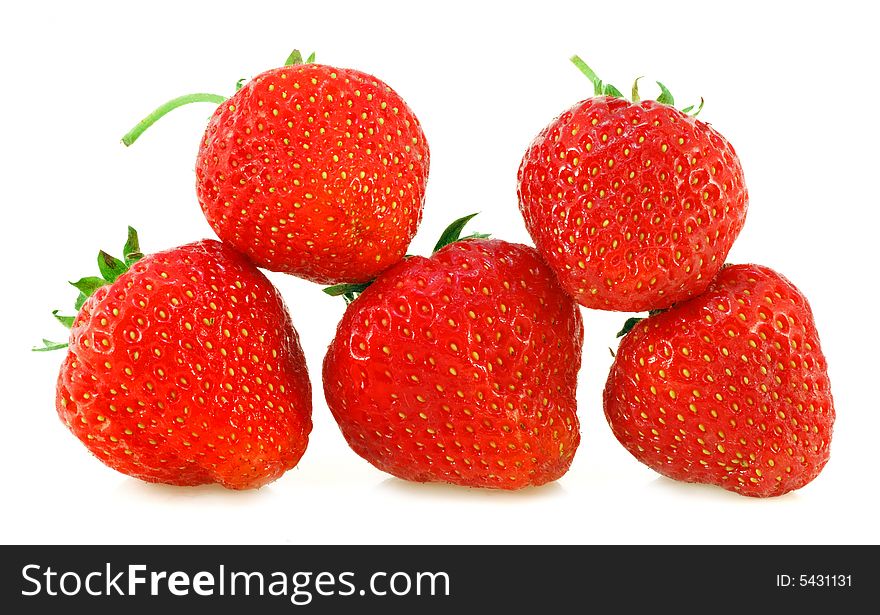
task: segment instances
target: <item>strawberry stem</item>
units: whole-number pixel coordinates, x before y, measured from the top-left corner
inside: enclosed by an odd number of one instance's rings
[[[607,96],[626,99],[620,91],[612,85],[604,83],[597,75],[594,70],[575,54],[570,59],[573,64],[589,79],[594,86],[594,96]],[[661,93],[655,99],[659,103],[675,107],[673,94],[661,81],[656,81]],[[633,83],[631,90],[631,102],[637,103],[642,100],[639,92],[638,81],[643,78],[638,76]],[[684,108],[680,112],[696,117],[703,108],[704,101],[701,97],[699,107],[694,111],[694,104]]]
[[[618,98],[624,98],[622,93],[613,85],[604,83],[590,67],[577,55],[573,55],[570,59],[573,64],[594,84],[594,95],[599,96],[603,95]]]
[[[594,95],[602,95],[602,82],[594,71],[577,55],[573,55],[570,59],[573,64],[594,84]]]
[[[169,112],[184,105],[196,102],[208,102],[220,104],[227,100],[227,97],[208,93],[194,93],[175,98],[159,106],[122,137],[122,143],[128,147],[137,140],[140,136],[145,131],[157,121]]]
[[[175,98],[159,106],[124,135],[121,140],[125,146],[130,146],[151,126],[169,112],[184,105],[196,102],[208,102],[222,105],[229,97],[208,93],[192,93]],[[293,50],[285,62],[285,66],[306,64],[315,62],[315,52],[311,53],[305,61],[299,50]],[[242,78],[236,83],[235,92],[239,91],[246,79]]]

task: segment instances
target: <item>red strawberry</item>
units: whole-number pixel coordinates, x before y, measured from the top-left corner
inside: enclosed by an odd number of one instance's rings
[[[714,484],[745,495],[759,497],[780,495],[799,488],[815,478],[827,462],[835,415],[825,361],[808,301],[788,280],[770,269],[755,265],[735,265],[724,267],[703,294],[638,323],[621,341],[604,392],[605,415],[617,439],[638,459],[661,474],[679,480]]]
[[[596,97],[577,103],[549,124],[534,140],[524,155],[518,174],[520,209],[539,252],[557,274],[563,287],[582,305],[592,308],[627,311],[641,311],[664,308],[703,291],[718,271],[745,221],[748,197],[742,169],[733,147],[714,128],[674,108],[672,97],[664,86],[658,101],[640,101],[634,84],[632,102],[626,101],[614,87],[602,83],[578,57],[572,58],[594,82]]]
[[[215,482],[232,489],[256,488],[273,481],[295,465],[305,451],[311,426],[311,390],[303,353],[283,300],[268,280],[246,259],[221,243],[206,240],[137,259],[136,234],[126,248],[127,264],[100,253],[104,278],[85,278],[74,285],[82,290],[80,311],[72,323],[69,351],[59,374],[57,393],[58,415],[91,452],[110,467],[141,480],[179,485],[195,485]]]
[[[497,240],[471,239],[448,244],[428,258],[411,257],[384,273],[351,304],[340,323],[324,361],[323,378],[327,402],[351,448],[374,466],[400,478],[416,481],[442,481],[467,486],[512,489],[554,481],[567,471],[579,442],[575,397],[583,334],[577,305],[562,291],[551,272],[531,247]]]
[[[258,266],[295,275],[320,283],[366,282],[402,258],[420,222],[429,167],[429,148],[418,120],[402,98],[380,79],[356,70],[304,63],[296,51],[286,66],[261,73],[218,107],[207,127],[196,161],[197,195],[206,218],[220,238],[248,256]]]

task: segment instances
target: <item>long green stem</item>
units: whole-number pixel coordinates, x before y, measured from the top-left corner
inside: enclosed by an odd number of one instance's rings
[[[227,97],[208,93],[194,93],[175,98],[165,103],[157,108],[142,120],[127,133],[123,136],[122,141],[124,145],[129,146],[136,141],[141,134],[158,120],[172,110],[187,104],[197,102],[208,102],[220,104],[227,100]]]
[[[588,65],[578,56],[574,55],[569,60],[591,81],[594,86],[594,95],[598,96],[602,95],[619,98],[624,98],[622,93],[613,85],[604,83]]]
[[[594,85],[595,95],[602,95],[602,82],[591,68],[577,55],[573,55],[570,60]]]

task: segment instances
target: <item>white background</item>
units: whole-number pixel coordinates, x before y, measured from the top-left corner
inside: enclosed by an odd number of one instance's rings
[[[0,423],[2,543],[878,543],[877,449],[880,436],[877,309],[878,153],[877,23],[864,2],[805,3],[737,2],[441,2],[426,8],[419,2],[213,2],[23,3],[7,4],[0,29],[0,184],[3,282]],[[520,157],[533,136],[559,112],[591,94],[591,86],[567,60],[576,52],[625,93],[638,74],[665,81],[681,104],[707,99],[702,117],[727,136],[741,156],[751,197],[748,219],[728,261],[765,263],[788,276],[810,298],[828,361],[837,414],[830,462],[818,479],[798,492],[772,500],[749,499],[711,487],[672,483],[639,464],[613,439],[602,414],[601,391],[624,314],[584,311],[586,339],[578,396],[583,440],[569,473],[554,485],[512,493],[406,483],[378,472],[348,449],[323,402],[319,366],[344,306],[307,282],[270,273],[286,299],[304,344],[314,388],[314,428],[309,449],[297,468],[261,491],[238,493],[216,487],[176,488],[141,483],[103,467],[59,422],[54,407],[55,378],[64,354],[28,352],[41,337],[65,338],[49,310],[71,306],[76,292],[65,281],[96,273],[96,250],[120,251],[127,223],[138,228],[146,252],[213,236],[194,198],[194,159],[211,105],[192,105],[166,117],[129,150],[118,143],[122,134],[155,105],[192,90],[232,94],[236,80],[281,64],[293,47],[318,52],[318,61],[372,72],[393,86],[420,117],[431,147],[432,162],[424,220],[410,251],[426,253],[447,221],[481,210],[473,228],[508,240],[530,242],[517,210],[515,176]]]

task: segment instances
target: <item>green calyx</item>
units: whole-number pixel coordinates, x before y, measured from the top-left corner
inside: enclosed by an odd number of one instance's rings
[[[591,68],[579,56],[575,55],[569,59],[594,85],[594,96],[607,96],[626,100],[625,96],[613,85],[603,82]],[[660,94],[656,97],[657,102],[675,107],[673,95],[661,81],[655,81],[660,89]],[[642,100],[639,91],[638,82],[643,77],[637,77],[634,82],[631,89],[631,102],[636,103]],[[695,104],[681,109],[683,113],[696,117],[701,112],[704,102],[703,98],[694,111]]]
[[[323,288],[323,292],[331,296],[342,296],[344,299],[347,305],[356,299],[358,295],[368,288],[373,281],[362,283],[343,283]]]
[[[461,238],[461,234],[469,221],[479,214],[478,212],[460,218],[452,222],[443,232],[434,247],[431,253],[435,253],[444,247],[454,242],[468,239],[483,238],[487,238],[491,235],[480,233],[473,233]]]
[[[228,96],[208,93],[193,93],[174,98],[159,106],[138,123],[122,137],[121,141],[126,146],[130,146],[150,127],[157,121],[173,110],[191,103],[202,102],[221,104],[227,100]],[[304,62],[300,50],[294,50],[286,60],[285,66],[298,65],[306,63],[313,63],[315,59],[315,53],[310,54]],[[243,78],[238,80],[235,86],[235,92],[239,91],[246,80]]]
[[[313,51],[304,62],[300,50],[294,49],[288,57],[284,65],[286,66],[306,64],[310,64],[315,62],[316,55]]]
[[[441,234],[433,249],[432,254],[452,243],[468,239],[489,238],[489,234],[475,232],[462,238],[461,234],[469,221],[479,214],[475,213],[460,218],[452,222]],[[374,280],[363,283],[343,283],[324,288],[323,292],[331,296],[342,296],[348,305],[356,299]],[[408,255],[404,258],[408,258],[412,255]]]
[[[75,311],[78,312],[87,299],[92,296],[97,289],[114,282],[136,262],[144,256],[140,249],[137,232],[133,227],[128,227],[127,238],[123,248],[123,259],[118,259],[101,250],[98,254],[97,260],[100,276],[88,276],[69,283],[80,292],[79,293],[74,304]],[[32,351],[48,351],[66,348],[69,344],[42,339],[43,345],[33,347]],[[59,323],[69,329],[73,326],[76,316],[62,315],[59,310],[55,310],[51,313]]]
[[[628,333],[640,322],[645,319],[642,317],[632,317],[626,320],[620,331],[618,331],[615,337],[618,338],[625,336]]]
[[[63,349],[68,347],[68,343],[64,342],[53,342],[44,338],[42,340],[43,346],[33,346],[32,351],[38,352],[51,351]]]
[[[631,331],[639,322],[643,321],[647,317],[632,317],[627,319],[621,329],[616,335],[617,338],[623,337]],[[666,310],[650,310],[647,318],[661,313]]]

